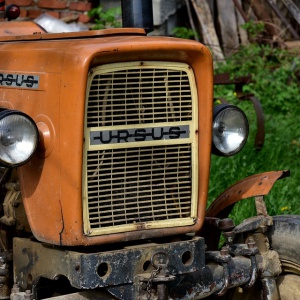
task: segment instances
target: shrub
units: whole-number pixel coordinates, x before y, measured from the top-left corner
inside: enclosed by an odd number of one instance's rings
[[[299,83],[300,67],[299,53],[292,53],[283,49],[274,48],[269,45],[253,43],[243,47],[236,53],[227,59],[225,63],[216,64],[216,73],[230,72],[231,77],[251,75],[254,82],[244,86],[244,92],[253,94],[260,99],[264,111],[266,131],[264,148],[260,151],[255,151],[253,146],[256,127],[256,119],[253,107],[249,102],[239,101],[236,96],[233,86],[215,86],[215,96],[224,98],[230,102],[239,106],[245,111],[250,123],[250,137],[244,149],[238,154],[230,158],[212,157],[210,192],[210,202],[214,199],[219,193],[235,182],[253,174],[272,170],[291,169],[291,177],[277,182],[271,192],[267,197],[268,210],[271,215],[287,213],[299,214],[300,174],[300,91]],[[238,204],[232,214],[233,219],[239,222],[255,213],[253,201],[245,200]]]
[[[120,23],[119,18],[121,15],[121,8],[119,7],[114,7],[107,9],[109,10],[104,11],[102,6],[98,6],[97,8],[93,8],[88,12],[88,16],[89,16],[94,19],[94,21],[95,25],[91,28],[94,30],[104,29],[109,28],[117,28],[121,27],[121,21]]]

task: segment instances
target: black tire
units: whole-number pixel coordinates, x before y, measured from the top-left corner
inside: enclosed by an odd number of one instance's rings
[[[268,233],[269,242],[272,249],[278,252],[282,265],[284,273],[290,273],[295,274],[300,276],[300,216],[288,215],[282,216],[274,216],[273,219],[274,223],[271,229]],[[300,291],[300,285],[299,288]]]
[[[282,216],[273,216],[273,226],[268,230],[267,234],[271,249],[276,251],[279,255],[282,266],[282,272],[276,280],[281,300],[300,300],[300,216],[288,215],[284,215]],[[258,280],[253,287],[249,289],[245,289],[237,288],[228,292],[222,299],[233,300],[247,300],[260,299],[261,291],[261,286]]]

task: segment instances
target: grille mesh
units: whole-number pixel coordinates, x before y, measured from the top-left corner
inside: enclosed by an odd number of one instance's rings
[[[88,184],[89,212],[91,228],[94,228],[130,224],[134,222],[143,222],[190,217],[191,195],[191,181],[190,177],[191,155],[190,145],[174,145],[172,146],[165,146],[141,148],[117,149],[112,150],[92,151],[88,152],[88,164],[87,168],[88,176]]]
[[[193,217],[192,208],[197,206],[193,198],[192,171],[193,160],[192,153],[192,142],[177,141],[170,138],[150,144],[146,141],[137,143],[128,147],[126,143],[116,145],[112,144],[87,146],[85,152],[84,200],[85,232],[91,235],[104,234],[112,232],[123,232],[137,229],[134,224],[142,223],[148,226],[151,222],[157,228],[177,226],[180,221],[185,220],[189,225],[193,224]],[[137,63],[112,64],[105,67],[97,67],[91,72],[88,88],[85,125],[87,129],[85,139],[90,141],[89,130],[97,132],[106,132],[119,129],[126,130],[140,128],[154,128],[150,125],[155,123],[158,128],[167,128],[167,126],[184,126],[188,123],[188,128],[192,128],[197,122],[193,118],[193,90],[189,75],[190,70],[187,65],[182,64],[158,62],[149,62],[143,63]]]
[[[187,72],[178,70],[152,69],[139,69],[135,69],[125,70],[95,75],[90,86],[87,111],[87,127],[96,127],[150,123],[171,122],[190,121],[192,116],[191,92]]]

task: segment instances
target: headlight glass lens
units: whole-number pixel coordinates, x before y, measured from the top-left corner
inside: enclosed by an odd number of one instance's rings
[[[213,128],[213,145],[215,149],[216,154],[227,156],[235,154],[241,150],[245,144],[247,140],[249,129],[248,121],[245,115],[242,110],[237,107],[230,105],[223,105],[217,112],[214,117]]]
[[[28,116],[20,112],[16,111],[4,111],[0,113],[0,164],[10,167],[22,165],[29,160],[35,151],[38,141],[38,130],[36,125],[34,121]]]

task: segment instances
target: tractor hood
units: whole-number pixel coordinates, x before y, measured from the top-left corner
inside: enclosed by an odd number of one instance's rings
[[[48,33],[41,27],[37,24],[33,22],[0,22],[0,42],[11,41],[22,41],[45,40],[70,39],[83,38],[96,38],[96,37],[127,34],[134,35],[146,35],[145,30],[140,28],[123,28],[99,30],[87,31],[74,32],[62,33]]]

